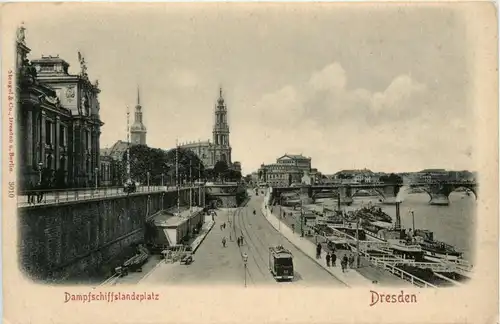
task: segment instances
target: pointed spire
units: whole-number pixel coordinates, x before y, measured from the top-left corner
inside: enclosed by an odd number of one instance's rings
[[[140,95],[139,86],[137,86],[137,105],[140,106]]]
[[[218,105],[223,105],[224,103],[224,101],[222,93],[222,86],[220,86],[220,95],[218,101],[217,99]]]

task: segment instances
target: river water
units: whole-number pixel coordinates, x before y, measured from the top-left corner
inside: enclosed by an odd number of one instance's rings
[[[459,251],[464,253],[463,257],[472,263],[474,257],[476,225],[476,209],[477,205],[474,195],[468,196],[461,192],[454,192],[449,195],[450,204],[447,206],[434,206],[428,204],[430,197],[425,193],[409,194],[402,197],[402,202],[400,206],[400,211],[402,227],[407,228],[412,228],[412,216],[410,212],[413,209],[416,229],[427,229],[434,232],[434,239],[445,242],[454,246]],[[395,205],[383,205],[378,202],[379,197],[355,197],[352,205],[346,209],[356,209],[369,202],[377,206],[381,207],[383,211],[392,217],[395,222],[396,210]]]

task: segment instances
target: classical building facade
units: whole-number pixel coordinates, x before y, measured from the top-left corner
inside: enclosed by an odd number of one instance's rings
[[[17,119],[19,145],[21,189],[32,189],[40,183],[42,187],[49,188],[80,187],[94,185],[99,173],[99,146],[102,123],[99,116],[98,82],[90,83],[84,57],[79,52],[80,73],[75,75],[68,73],[69,64],[57,56],[43,56],[30,62],[27,57],[30,51],[25,42],[25,30],[22,26],[18,31],[17,40],[17,81],[18,104]]]
[[[140,94],[138,88],[137,99],[137,104],[135,107],[135,115],[134,122],[130,129],[131,143],[134,145],[146,145],[146,138],[147,130],[143,122],[143,118],[142,107],[140,103]]]
[[[122,186],[125,180],[124,176],[125,168],[122,162],[125,153],[129,145],[127,142],[119,140],[112,147],[106,148],[101,149],[100,155],[101,167],[101,180],[103,186]]]
[[[286,154],[276,159],[276,163],[266,165],[262,164],[258,171],[259,177],[259,182],[264,182],[271,186],[289,186],[295,183],[301,183],[303,175],[311,173],[311,159],[300,154],[299,155],[293,154]]]
[[[197,155],[204,164],[205,168],[212,168],[219,161],[223,161],[227,163],[229,167],[234,168],[231,155],[232,150],[229,139],[230,132],[227,117],[227,107],[222,93],[222,89],[220,89],[219,97],[216,104],[214,114],[215,119],[212,133],[213,137],[213,140],[183,143],[179,146],[182,148],[189,149]]]
[[[180,144],[180,147],[191,151],[196,154],[206,168],[213,167],[215,163],[214,154],[213,155],[214,150],[214,146],[211,142],[207,140],[208,141],[189,142]]]

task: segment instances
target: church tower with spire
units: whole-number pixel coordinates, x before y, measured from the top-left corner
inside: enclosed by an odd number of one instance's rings
[[[227,163],[230,168],[232,163],[231,158],[231,148],[229,140],[229,127],[227,119],[227,107],[224,101],[222,92],[222,88],[220,88],[220,93],[215,109],[215,121],[213,129],[213,158],[214,164],[219,161],[223,161]]]
[[[147,130],[143,123],[143,118],[142,107],[140,103],[140,98],[139,87],[137,90],[137,104],[135,107],[135,117],[134,122],[130,128],[131,142],[132,145],[146,145],[146,136]]]

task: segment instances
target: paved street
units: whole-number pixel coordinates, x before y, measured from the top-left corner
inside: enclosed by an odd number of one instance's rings
[[[173,285],[182,284],[230,284],[243,285],[245,273],[241,253],[248,253],[247,285],[277,284],[268,268],[268,254],[270,246],[281,244],[292,252],[294,257],[295,278],[293,282],[282,282],[281,285],[320,286],[329,285],[343,287],[342,283],[292,245],[275,230],[263,216],[259,207],[262,203],[262,197],[252,197],[247,206],[238,210],[234,209],[219,210],[216,220],[216,225],[208,235],[194,256],[194,261],[191,265],[169,264],[162,263],[144,278],[140,283]],[[238,247],[234,237],[234,231],[239,235],[244,235],[244,246]],[[226,236],[228,243],[226,248],[222,248],[221,238]],[[226,229],[221,230],[220,225],[226,221]],[[234,218],[234,224],[230,226],[228,220],[232,223]],[[254,209],[257,215],[253,215]],[[230,235],[233,241],[229,241]]]

